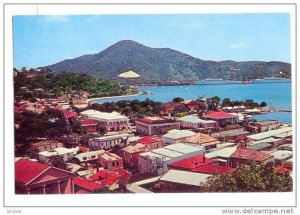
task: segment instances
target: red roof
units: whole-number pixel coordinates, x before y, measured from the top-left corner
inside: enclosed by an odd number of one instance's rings
[[[208,165],[204,165],[196,168],[195,171],[196,172],[198,172],[206,174],[223,173],[236,171],[234,170],[236,169],[231,167],[225,166],[221,166],[209,164]]]
[[[74,185],[81,187],[89,191],[94,191],[99,189],[103,187],[104,185],[101,183],[96,182],[85,178],[78,177],[74,177]]]
[[[26,184],[35,178],[47,169],[50,167],[41,163],[28,160],[29,159],[22,158],[15,162],[15,177],[16,181],[22,182],[22,183]]]
[[[137,142],[139,142],[143,144],[150,144],[160,142],[162,142],[158,139],[152,138],[148,136],[146,136],[142,138],[137,140]]]
[[[235,138],[235,142],[237,142],[244,141],[247,137],[244,135],[240,135],[242,136],[239,136]]]
[[[64,114],[64,118],[66,119],[74,117],[77,117],[79,115],[75,112],[67,112]]]
[[[193,170],[195,167],[196,165],[196,168],[200,166],[207,165],[207,164],[211,164],[217,161],[217,160],[206,158],[205,157],[205,162],[203,155],[198,155],[188,158],[172,163],[168,164],[168,166],[182,169],[186,169]]]
[[[84,119],[80,121],[81,126],[96,125],[97,123],[97,121],[90,119]]]
[[[287,173],[293,172],[291,170],[286,168],[282,166],[278,166],[275,168],[275,172],[276,171]]]
[[[264,161],[273,157],[272,155],[267,154],[263,152],[257,151],[251,149],[245,148],[237,148],[237,149],[231,156],[231,158],[243,159],[247,160],[258,161]]]
[[[219,119],[228,118],[234,118],[237,116],[230,114],[226,113],[226,112],[221,111],[219,112],[215,112],[208,114],[204,115],[203,118]]]
[[[93,175],[90,177],[93,181],[97,181],[98,183],[102,184],[103,188],[105,186],[110,186],[116,182],[117,181],[121,179],[127,178],[131,176],[132,175],[124,170],[125,169],[120,168],[118,169],[107,171],[102,170],[97,172]]]

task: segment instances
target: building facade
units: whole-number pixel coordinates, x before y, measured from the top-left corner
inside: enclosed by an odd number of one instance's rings
[[[136,120],[136,132],[141,135],[149,136],[154,135],[163,134],[171,130],[176,129],[180,129],[180,123],[175,121],[175,120],[168,119],[157,117],[149,117],[145,118]]]

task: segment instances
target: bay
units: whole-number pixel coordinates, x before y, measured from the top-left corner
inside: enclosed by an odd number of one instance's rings
[[[154,101],[163,102],[170,102],[173,98],[178,97],[185,99],[195,99],[199,97],[209,97],[218,96],[222,99],[227,98],[231,100],[242,100],[251,99],[259,103],[265,101],[269,107],[272,107],[278,109],[292,109],[292,104],[291,99],[292,97],[291,82],[269,82],[245,84],[228,84],[224,83],[212,84],[199,84],[179,86],[180,85],[172,86],[152,86],[138,87],[139,92],[149,92],[150,94],[145,95],[129,96],[114,98],[103,98],[92,100],[91,103],[95,103],[114,102],[122,100],[132,100],[136,99],[141,101],[148,98]],[[275,113],[265,114],[253,117],[260,120],[266,119],[276,119],[283,123],[292,123],[292,112],[277,112]]]

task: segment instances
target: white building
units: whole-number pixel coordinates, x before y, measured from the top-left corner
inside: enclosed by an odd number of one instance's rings
[[[211,128],[218,127],[219,123],[216,121],[212,120],[208,120],[200,119],[199,117],[192,115],[186,115],[188,116],[181,117],[176,120],[179,121],[182,128],[195,128],[193,129],[201,128],[205,129],[207,128]]]
[[[202,154],[205,152],[205,148],[201,146],[193,146],[180,143],[176,144],[174,144],[161,148],[152,150],[148,152],[146,152],[139,154],[139,171],[142,172],[153,172],[162,173],[168,170],[167,165],[170,163],[181,160],[186,158],[195,156],[196,155]]]
[[[104,150],[98,150],[96,151],[91,151],[83,153],[77,154],[75,157],[78,162],[78,163],[87,162],[94,161],[98,160],[99,156],[105,152]]]
[[[87,110],[82,112],[81,111],[80,115],[84,116],[102,123],[106,127],[107,131],[115,131],[128,130],[129,128],[129,121],[128,117],[125,116],[120,114],[120,113],[113,111],[115,112],[110,113],[106,112],[102,112],[94,110]]]
[[[162,140],[163,144],[174,144],[178,141],[183,138],[190,137],[196,134],[195,132],[187,130],[180,130],[175,129],[168,131],[168,133],[162,136]]]
[[[78,147],[70,149],[62,147],[58,147],[58,148],[48,151],[43,151],[39,153],[38,154],[38,160],[42,162],[47,163],[51,161],[54,157],[59,157],[63,159],[66,162],[72,159],[79,149]]]
[[[90,139],[89,142],[89,149],[94,150],[105,149],[109,149],[117,145],[121,147],[123,147],[129,144],[129,137],[132,137],[133,135],[134,134],[121,133],[123,134],[118,134],[114,135],[99,137]]]

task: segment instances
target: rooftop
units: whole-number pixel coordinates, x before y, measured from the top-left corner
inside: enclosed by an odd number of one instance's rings
[[[57,147],[59,148],[52,149],[54,150],[46,151],[39,152],[39,155],[41,155],[45,157],[49,157],[53,156],[66,154],[70,153],[74,153],[73,154],[77,152],[79,149],[78,147],[76,152],[75,148],[73,149],[66,148],[62,147]]]
[[[15,163],[15,180],[23,183],[26,184],[28,183],[42,173],[47,169],[50,168],[49,166],[42,164],[41,163],[28,160],[28,159],[23,158],[18,160]]]
[[[119,160],[123,159],[115,154],[108,152],[104,152],[104,153],[99,155],[99,157],[101,157],[107,161],[113,161]]]
[[[110,113],[106,112],[102,112],[94,110],[87,110],[80,113],[81,115],[86,116],[92,119],[97,120],[120,120],[118,119],[128,120],[128,118],[126,116],[122,115],[119,113],[114,111]]]
[[[251,149],[243,148],[237,148],[237,150],[229,157],[234,158],[243,159],[255,161],[264,161],[269,159],[273,157],[273,156],[260,151],[256,151]]]
[[[179,139],[187,137],[189,137],[196,134],[195,132],[188,130],[180,130],[175,129],[168,131],[168,133],[164,135],[163,134],[163,138],[175,139]]]
[[[106,151],[102,150],[99,150],[95,151],[91,151],[83,153],[78,154],[74,157],[76,158],[81,162],[92,160],[94,160],[98,159],[99,155],[103,154]]]
[[[272,130],[265,132],[260,133],[252,135],[249,135],[248,138],[255,140],[260,140],[265,139],[271,137],[275,135],[275,136],[280,134],[287,133],[291,131],[292,131],[292,127],[282,127],[284,128],[275,129],[277,130]]]
[[[150,144],[160,142],[162,141],[160,139],[156,139],[151,137],[146,136],[144,137],[143,137],[137,140],[137,142],[144,144]]]
[[[199,117],[192,115],[186,115],[188,116],[181,117],[176,120],[181,121],[192,123],[214,123],[217,122],[212,120],[208,120],[200,119]]]
[[[232,146],[234,147],[228,147],[216,150],[212,152],[206,154],[206,157],[209,158],[227,158],[231,156],[237,149],[237,146]]]
[[[135,122],[140,122],[146,124],[157,124],[172,123],[180,123],[173,120],[160,117],[146,117],[144,118],[135,120],[137,121]]]
[[[101,140],[108,140],[117,139],[121,138],[126,139],[129,137],[133,136],[132,134],[124,133],[120,133],[122,134],[116,134],[107,136],[97,137],[92,139]]]
[[[219,111],[221,112],[215,112],[208,114],[204,115],[203,118],[207,118],[218,119],[231,118],[235,118],[237,117],[233,115],[225,112]]]
[[[217,140],[217,139],[206,134],[200,133],[198,133],[194,135],[189,137],[184,138],[179,142],[186,143],[198,144],[201,145],[207,143],[213,143],[217,144],[221,142]]]
[[[170,182],[182,184],[197,186],[199,186],[206,181],[206,179],[211,175],[200,173],[198,173],[186,171],[173,170],[171,169],[162,176],[159,180],[160,181]]]
[[[129,153],[133,153],[142,152],[146,150],[146,148],[144,144],[138,143],[134,145],[130,145],[123,148],[122,150]]]
[[[128,72],[124,72],[118,75],[118,77],[125,78],[137,78],[141,76],[137,73],[133,71],[126,71]]]

